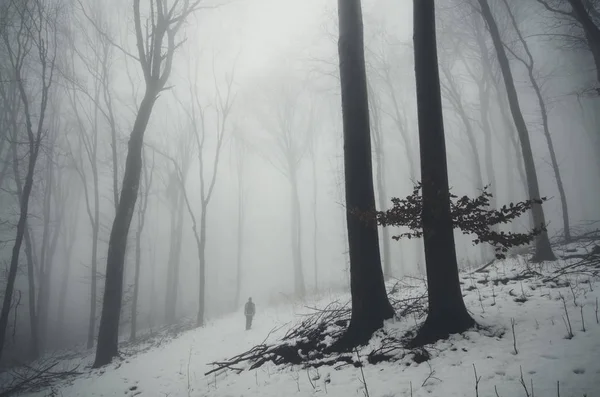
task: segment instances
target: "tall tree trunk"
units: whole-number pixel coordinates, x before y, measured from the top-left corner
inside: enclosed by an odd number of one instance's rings
[[[102,311],[94,367],[98,368],[111,362],[112,358],[118,356],[119,327],[123,289],[123,281],[124,263],[127,244],[127,238],[138,194],[142,165],[142,151],[144,134],[155,102],[159,91],[159,87],[149,86],[139,108],[130,138],[125,170],[118,208],[110,235],[107,259],[106,277]]]
[[[374,194],[369,109],[365,64],[362,13],[360,0],[338,0],[339,30],[339,40],[338,47],[339,55],[343,124],[346,215],[350,261],[350,283],[352,299],[352,312],[349,328],[337,345],[341,349],[368,342],[374,331],[382,327],[384,320],[391,318],[395,314],[387,297],[380,257],[378,233],[376,224],[362,221],[360,213],[375,210],[375,198]]]
[[[87,348],[89,349],[93,348],[96,329],[97,291],[97,280],[98,268],[97,263],[100,220],[99,211],[99,196],[98,173],[96,165],[92,165],[94,189],[94,208],[92,224],[92,239],[91,274],[91,282],[90,286],[91,290],[90,299],[90,313],[88,323]]]
[[[141,237],[142,231],[140,227],[136,232],[135,247],[135,260],[134,283],[134,288],[132,302],[131,322],[130,335],[130,340],[133,341],[136,339],[137,327],[137,308],[139,292],[140,264],[141,266]]]
[[[0,314],[0,358],[2,355],[3,349],[6,337],[6,329],[7,329],[14,288],[19,262],[19,256],[24,237],[27,232],[27,220],[29,204],[29,200],[33,185],[33,178],[39,150],[39,133],[36,142],[30,142],[30,150],[27,172],[20,197],[20,213],[16,229],[16,234],[15,241],[12,252],[7,281],[7,285],[4,294],[3,305]],[[30,316],[33,315],[31,324],[32,326],[32,353],[35,358],[39,353],[37,342],[37,329],[35,319],[35,307],[32,312],[30,302]],[[33,269],[28,259],[28,269],[30,288],[32,288]],[[27,117],[28,131],[32,131],[31,123],[29,117]],[[30,291],[29,299],[35,303],[35,296],[32,296]],[[15,177],[18,176],[18,168],[15,168]],[[19,167],[16,162],[12,167]]]
[[[245,214],[244,213],[244,193],[243,178],[241,174],[244,166],[240,167],[238,162],[238,181],[237,179],[238,185],[237,232],[236,270],[236,283],[234,303],[234,309],[238,308],[240,304],[241,285],[242,275],[242,261],[243,251]],[[237,161],[241,161],[238,157]],[[241,155],[239,152],[237,156]]]
[[[37,358],[40,353],[40,338],[38,317],[36,303],[35,263],[34,252],[34,243],[29,222],[26,222],[24,237],[25,243],[25,250],[27,267],[28,289],[28,305],[30,322],[31,342],[31,351],[30,349],[31,358]],[[13,167],[15,182],[17,189],[17,194],[20,198],[24,191],[19,170],[19,163],[16,143],[12,145],[13,151]]]
[[[206,257],[205,253],[206,247],[206,236],[207,210],[207,206],[203,204],[200,222],[200,236],[198,241],[199,271],[199,302],[196,327],[203,327],[205,320],[206,292]]]
[[[170,244],[168,260],[165,313],[165,317],[167,324],[173,324],[176,320],[179,279],[180,261],[182,244],[183,230],[183,213],[184,199],[183,195],[178,184],[172,188],[175,195],[172,199],[171,216],[171,221]]]
[[[370,107],[370,113],[372,120],[372,134],[376,166],[376,175],[377,199],[379,210],[385,210],[388,198],[385,186],[385,170],[384,139],[382,131],[379,102],[371,85],[367,80],[367,85]],[[383,256],[383,269],[384,279],[389,279],[392,275],[391,246],[390,248],[391,239],[389,228],[381,227],[382,236],[381,249]]]
[[[65,304],[67,295],[68,288],[70,284],[69,280],[72,262],[72,254],[76,239],[75,234],[77,227],[77,215],[72,227],[73,232],[70,233],[70,236],[65,237],[65,245],[64,264],[65,266],[63,275],[61,279],[58,303],[57,324],[57,330],[62,335],[67,335],[67,330],[64,325]],[[72,213],[76,214],[78,213],[77,209],[76,207]]]
[[[542,93],[541,88],[535,76],[535,62],[526,40],[523,36],[520,30],[517,22],[507,0],[503,0],[505,6],[511,20],[512,24],[527,55],[527,60],[518,56],[514,56],[523,63],[527,70],[529,79],[537,98],[541,116],[544,133],[550,153],[551,162],[560,196],[563,219],[563,225],[565,242],[570,242],[571,240],[567,200],[555,151],[552,137],[550,132],[547,108]]]
[[[314,281],[315,291],[319,292],[319,275],[318,252],[318,181],[316,161],[314,150],[314,147],[312,147],[312,169],[313,191],[313,255],[314,277]]]
[[[434,0],[413,0],[414,20],[414,44],[419,133],[422,183],[422,221],[426,263],[428,295],[428,317],[414,340],[414,344],[426,344],[454,333],[463,332],[474,325],[474,321],[467,311],[462,297],[456,256],[453,225],[451,215],[446,153],[436,41]]]
[[[304,298],[306,293],[303,270],[302,251],[302,229],[301,212],[298,188],[297,174],[297,170],[295,166],[290,164],[289,168],[290,172],[291,215],[291,227],[292,251],[294,271],[294,293],[295,297],[302,299]]]
[[[515,125],[520,139],[528,185],[529,198],[539,200],[540,196],[537,175],[532,152],[528,130],[520,108],[518,96],[512,75],[508,58],[505,51],[498,27],[492,13],[487,0],[478,0],[480,5],[483,17],[487,24],[495,47],[505,84],[508,97],[509,104]],[[556,260],[548,236],[547,232],[543,231],[536,239],[536,251],[532,259],[534,261]],[[543,209],[541,204],[534,204],[532,210],[534,222],[536,228],[545,228],[545,218]]]

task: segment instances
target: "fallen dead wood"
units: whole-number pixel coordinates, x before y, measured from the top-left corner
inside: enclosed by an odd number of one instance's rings
[[[317,367],[336,364],[360,366],[351,352],[346,353],[332,352],[331,347],[342,335],[350,322],[351,314],[350,302],[342,303],[335,301],[330,303],[324,308],[306,307],[312,312],[302,315],[301,321],[290,329],[276,342],[267,345],[266,340],[247,351],[226,360],[213,362],[208,365],[214,366],[205,375],[227,371],[232,371],[239,373],[246,369],[251,370],[258,368],[270,361],[276,365],[292,364],[307,367]],[[394,295],[399,291],[396,284],[390,291],[389,298],[395,310],[396,318],[401,319],[410,316],[420,318],[426,314],[427,293],[423,293],[416,297],[408,298],[398,298]],[[385,334],[382,340],[383,345],[376,348],[366,356],[369,362],[389,361],[397,357],[404,343],[396,338]]]
[[[72,369],[58,371],[54,370],[60,361],[52,361],[48,363],[43,363],[36,366],[23,365],[14,368],[8,371],[3,376],[10,379],[0,392],[0,397],[6,397],[27,391],[33,392],[52,387],[57,382],[76,375],[80,375],[82,373],[77,371],[78,367],[70,368]]]

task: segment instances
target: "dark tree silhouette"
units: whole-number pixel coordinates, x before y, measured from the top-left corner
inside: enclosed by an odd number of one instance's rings
[[[366,211],[375,209],[371,152],[369,113],[364,51],[362,13],[360,0],[338,0],[339,30],[339,41],[338,45],[340,69],[343,122],[345,186],[347,211],[346,215],[349,244],[352,312],[349,328],[337,344],[338,348],[347,348],[368,342],[374,331],[382,327],[384,320],[391,318],[394,313],[386,293],[379,249],[378,232],[375,222],[365,223],[353,211]]]
[[[194,11],[200,1],[173,1],[171,5],[167,0],[153,0],[150,16],[146,22],[152,31],[143,33],[144,22],[140,12],[140,0],[133,0],[134,20],[138,55],[133,57],[140,63],[146,86],[145,93],[139,106],[130,137],[119,201],[109,240],[104,297],[95,360],[93,367],[97,368],[109,364],[114,357],[118,356],[118,344],[119,328],[123,290],[124,263],[127,244],[127,239],[138,194],[142,165],[142,150],[145,131],[151,116],[154,105],[159,95],[163,90],[170,75],[175,52],[178,47],[175,36],[188,15]]]
[[[508,58],[506,54],[499,30],[487,0],[478,0],[481,10],[482,15],[488,27],[498,59],[502,73],[507,93],[510,108],[513,118],[515,126],[519,135],[527,179],[529,198],[533,200],[539,200],[540,198],[538,179],[533,157],[528,130],[522,113],[520,108],[518,96],[515,86]],[[544,231],[537,237],[535,246],[536,250],[532,260],[536,262],[548,260],[552,261],[556,259],[553,252],[547,233]],[[543,209],[541,204],[536,204],[532,209],[534,223],[534,227],[544,229],[546,223]]]
[[[460,333],[474,326],[475,322],[468,313],[463,300],[460,286],[450,206],[446,152],[436,42],[434,0],[414,0],[414,47],[421,165],[422,189],[422,221],[425,252],[428,293],[428,315],[413,341],[415,345],[430,343],[454,333]]]

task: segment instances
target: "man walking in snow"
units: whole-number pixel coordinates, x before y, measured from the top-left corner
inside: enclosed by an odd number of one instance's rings
[[[246,330],[250,329],[252,325],[252,321],[253,317],[255,314],[255,305],[252,301],[252,300],[251,296],[246,303],[245,306],[245,310],[244,310],[246,318]]]

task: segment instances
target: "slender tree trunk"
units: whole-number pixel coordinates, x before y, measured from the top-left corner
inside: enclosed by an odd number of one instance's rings
[[[422,219],[426,264],[429,309],[426,321],[419,330],[414,344],[426,344],[454,333],[463,332],[474,325],[474,321],[468,313],[463,300],[460,285],[455,247],[453,225],[451,216],[446,154],[436,41],[434,0],[413,0],[414,20],[414,48],[417,95],[423,202]]]
[[[99,213],[99,197],[98,174],[96,166],[92,165],[94,189],[94,210],[92,224],[92,239],[91,274],[91,282],[90,286],[91,290],[90,297],[90,313],[88,323],[87,349],[93,348],[96,329],[97,292],[97,280],[98,268],[97,263],[100,220]]]
[[[2,355],[12,300],[19,261],[19,256],[24,237],[27,231],[27,220],[29,201],[33,185],[33,177],[39,151],[39,138],[36,143],[31,142],[30,147],[34,150],[29,153],[28,169],[20,198],[20,213],[17,225],[15,242],[13,247],[6,288],[4,294],[2,310],[0,314],[0,358]],[[32,353],[36,356],[38,355],[37,336],[37,329],[35,329],[35,320],[32,323]],[[28,272],[32,278],[33,270]],[[27,126],[31,132],[31,125]],[[28,117],[28,125],[30,123]],[[35,302],[35,297],[32,301]]]
[[[509,104],[515,125],[520,139],[528,185],[529,198],[539,200],[540,196],[537,175],[532,152],[528,130],[520,108],[518,96],[514,83],[510,66],[502,41],[499,30],[487,0],[478,0],[481,7],[482,14],[487,24],[495,47],[505,84],[507,93],[509,100]],[[534,261],[556,260],[546,231],[543,231],[536,239],[536,251],[532,259]],[[543,209],[541,204],[535,204],[532,209],[535,227],[538,228],[545,228],[545,218]]]
[[[384,138],[382,133],[382,129],[379,105],[372,87],[367,80],[367,87],[370,100],[370,113],[372,120],[372,134],[376,166],[376,177],[377,199],[379,210],[385,210],[388,198],[385,186],[385,171]],[[381,245],[383,257],[383,269],[384,279],[389,279],[392,275],[391,246],[390,248],[391,238],[389,228],[381,227],[382,235],[382,240]]]
[[[102,311],[94,367],[98,368],[111,362],[112,358],[118,356],[119,326],[122,300],[124,263],[127,244],[127,238],[138,194],[142,165],[142,152],[144,135],[159,89],[149,85],[139,108],[130,138],[125,170],[118,208],[110,235],[107,259],[106,277]]]
[[[549,150],[552,165],[560,196],[563,219],[563,225],[565,242],[570,242],[571,240],[567,200],[555,151],[552,137],[550,132],[547,108],[542,93],[540,85],[538,83],[534,72],[535,62],[526,40],[523,36],[520,30],[517,22],[507,0],[503,0],[505,6],[511,20],[512,24],[527,55],[528,61],[518,56],[516,58],[521,61],[527,70],[529,79],[537,98],[541,116],[544,133]]]
[[[179,279],[180,261],[182,244],[183,230],[183,214],[184,198],[179,186],[171,188],[176,192],[172,202],[171,215],[171,222],[170,245],[169,251],[167,285],[166,293],[165,316],[167,324],[173,324],[176,320]]]
[[[64,325],[65,304],[67,295],[68,288],[70,284],[69,280],[72,262],[72,254],[76,239],[74,231],[66,242],[64,261],[65,266],[63,275],[61,279],[58,304],[57,323],[57,331],[63,335],[67,334],[67,330]],[[77,229],[76,221],[72,229]],[[77,208],[72,212],[77,213]]]
[[[306,293],[303,270],[302,253],[302,235],[301,210],[298,190],[297,171],[294,165],[289,166],[290,173],[291,217],[291,225],[292,229],[291,233],[292,243],[292,251],[294,271],[294,293],[297,298],[303,299]]]
[[[530,71],[529,75],[539,103],[544,133],[548,146],[551,159],[551,162],[560,196],[563,222],[564,238],[567,243],[571,241],[570,226],[568,208],[566,195],[560,171],[560,168],[557,160],[552,137],[550,133],[547,109],[539,86],[536,81],[532,71]]]
[[[243,252],[244,230],[244,192],[243,179],[240,173],[243,171],[243,167],[238,167],[238,193],[237,224],[237,241],[236,264],[236,285],[234,303],[234,308],[238,308],[240,304],[241,285],[242,275],[242,260]]]
[[[319,292],[319,275],[318,252],[318,182],[316,162],[314,148],[312,150],[312,169],[313,191],[313,254],[314,276],[314,281],[315,291]]]
[[[360,217],[360,213],[375,210],[369,108],[365,64],[362,13],[360,0],[338,0],[339,30],[339,40],[338,44],[342,101],[346,213],[350,262],[352,309],[350,324],[347,331],[337,345],[339,349],[350,348],[368,341],[374,331],[382,327],[384,320],[391,318],[394,312],[386,293],[379,248],[378,233],[376,224],[363,221]]]
[[[134,285],[134,289],[132,303],[131,323],[130,334],[130,340],[133,341],[136,339],[137,325],[137,308],[139,292],[140,264],[141,266],[141,238],[142,230],[138,229],[136,233],[135,246],[135,262]]]
[[[206,292],[206,260],[205,256],[206,244],[206,229],[207,213],[206,215],[207,206],[203,204],[200,222],[200,237],[198,241],[199,271],[199,303],[197,319],[197,327],[203,327],[205,320]]]
[[[40,338],[38,316],[36,304],[35,264],[34,251],[34,243],[29,224],[27,221],[25,228],[24,238],[25,242],[25,250],[27,267],[28,287],[28,305],[30,322],[31,342],[31,358],[37,358],[40,353]],[[22,197],[24,189],[19,171],[19,166],[17,148],[16,143],[13,146],[13,168],[17,192],[17,196]]]

